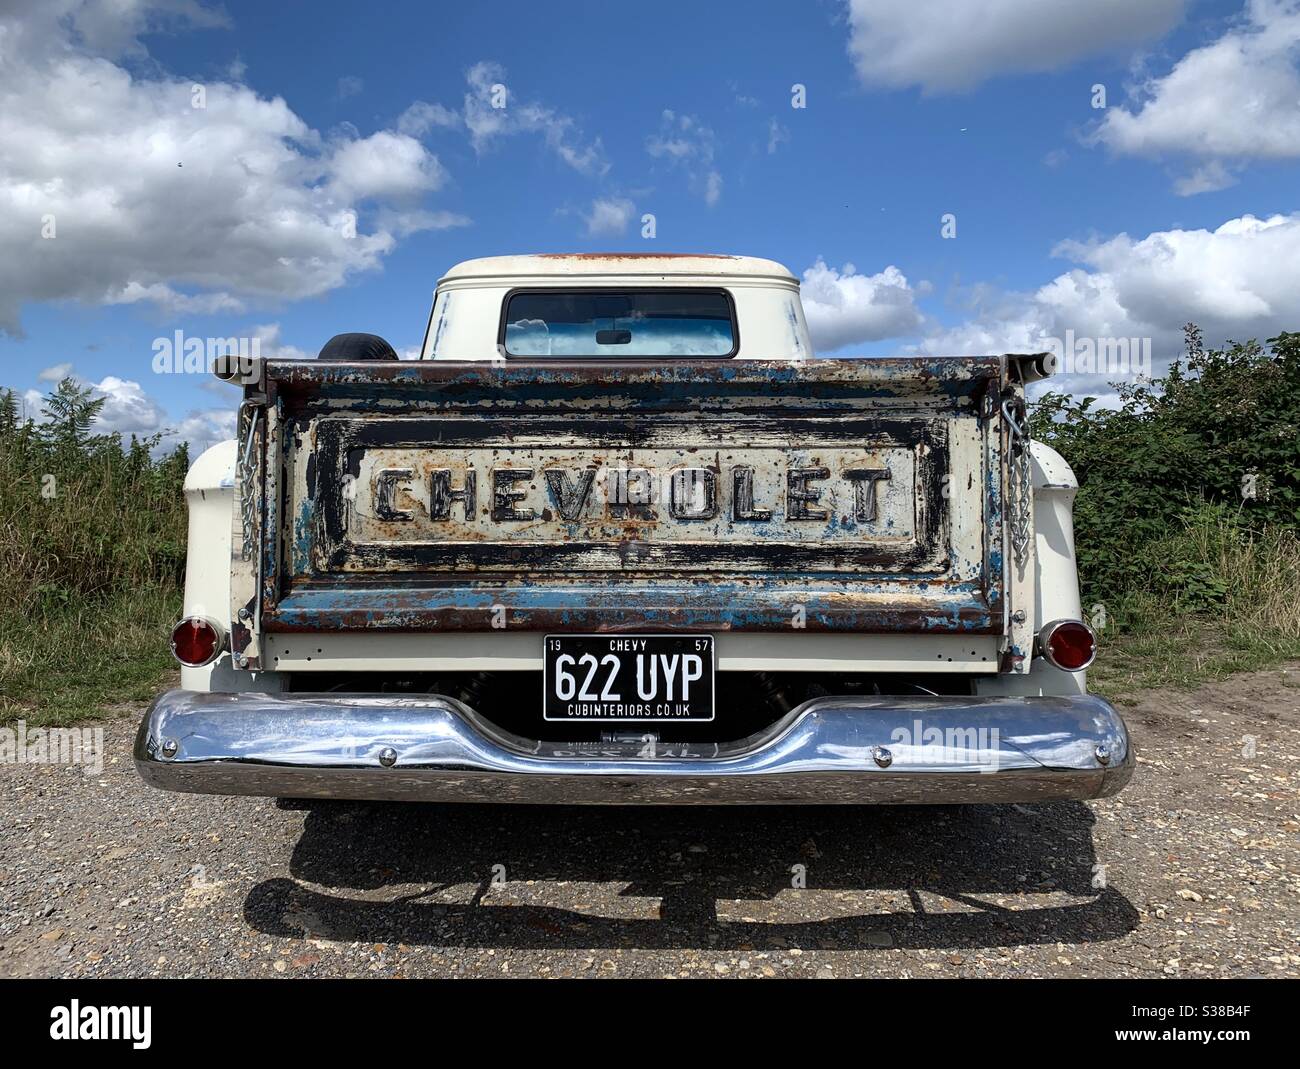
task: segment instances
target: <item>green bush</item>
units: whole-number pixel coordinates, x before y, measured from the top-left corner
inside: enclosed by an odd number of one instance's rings
[[[1283,333],[1263,347],[1253,341],[1206,351],[1199,330],[1188,325],[1186,353],[1163,378],[1143,383],[1117,385],[1122,403],[1116,410],[1097,409],[1094,398],[1077,399],[1049,392],[1031,408],[1032,434],[1063,454],[1081,482],[1075,506],[1076,544],[1085,603],[1123,604],[1137,593],[1155,591],[1183,611],[1202,611],[1223,607],[1234,594],[1233,579],[1219,570],[1224,555],[1210,553],[1206,538],[1232,544],[1238,556],[1249,547],[1281,547],[1276,532],[1295,532],[1300,525],[1300,333]]]

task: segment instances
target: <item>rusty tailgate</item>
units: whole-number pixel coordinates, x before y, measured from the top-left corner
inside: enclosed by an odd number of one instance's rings
[[[255,395],[266,416],[250,437],[259,457],[239,492],[253,501],[260,552],[235,556],[258,573],[240,607],[266,631],[513,629],[580,631],[655,629],[1003,633],[1005,613],[1002,565],[1003,439],[994,411],[1008,371],[1002,357],[683,363],[465,363],[437,361],[360,364],[270,360]],[[237,628],[236,644],[251,645],[251,627]]]

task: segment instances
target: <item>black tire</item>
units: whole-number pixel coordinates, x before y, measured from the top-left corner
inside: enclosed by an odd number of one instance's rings
[[[334,336],[322,346],[317,359],[344,362],[375,361],[393,361],[398,359],[398,355],[390,344],[384,339],[376,335],[364,333],[347,333]]]

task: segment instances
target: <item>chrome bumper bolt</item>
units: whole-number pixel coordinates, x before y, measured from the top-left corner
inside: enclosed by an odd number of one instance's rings
[[[397,757],[397,752],[391,747],[385,747],[378,752],[378,759],[381,765],[386,768],[391,767],[396,763]]]
[[[1095,756],[1098,763],[1104,766],[1110,763],[1112,756],[1111,750],[1108,744],[1104,743],[1099,743],[1095,750]]]
[[[887,768],[892,764],[893,758],[892,752],[887,748],[881,746],[877,746],[872,749],[872,757],[876,764],[881,768]]]
[[[179,752],[179,744],[176,739],[168,737],[163,739],[161,745],[161,751],[163,756],[167,758],[172,758]]]

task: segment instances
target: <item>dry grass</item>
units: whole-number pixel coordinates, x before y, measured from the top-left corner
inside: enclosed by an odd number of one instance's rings
[[[184,557],[185,515],[180,487],[184,469],[182,460],[151,461],[147,449],[121,449],[110,439],[93,450],[66,457],[16,438],[0,444],[0,600],[0,604],[35,609],[60,608],[78,600],[146,586],[179,582]]]
[[[167,631],[179,612],[186,526],[181,484],[187,460],[181,455],[154,461],[147,445],[123,446],[113,438],[94,438],[75,450],[50,445],[29,426],[0,437],[0,721],[23,718],[34,724],[66,723],[94,715],[104,705],[147,697],[174,667],[167,645]]]
[[[63,725],[98,716],[105,706],[148,699],[161,691],[177,669],[166,638],[181,609],[180,591],[156,586],[118,593],[30,617],[8,612],[0,614],[0,722],[24,719],[32,726]]]
[[[1174,561],[1184,584],[1188,575],[1203,575],[1209,588],[1190,592],[1155,589],[1129,595],[1109,614],[1118,626],[1104,630],[1098,662],[1089,673],[1089,688],[1120,702],[1130,702],[1137,691],[1168,688],[1189,689],[1201,682],[1240,672],[1266,669],[1300,656],[1300,539],[1292,529],[1271,528],[1253,535],[1221,515],[1194,520],[1184,531],[1157,546],[1153,558]],[[1186,604],[1193,596],[1210,603],[1193,612]]]
[[[1300,640],[1300,540],[1295,531],[1272,527],[1260,536],[1233,539],[1222,534],[1193,528],[1188,532],[1194,543],[1222,578],[1227,590],[1222,617],[1225,623],[1242,627],[1265,636],[1274,635],[1280,640]]]

